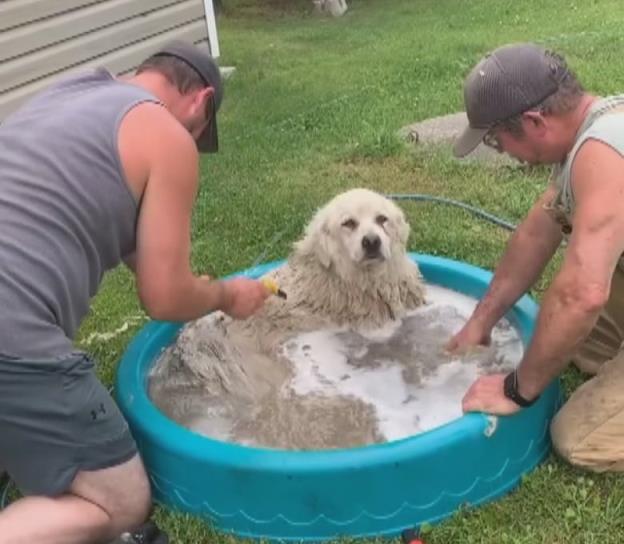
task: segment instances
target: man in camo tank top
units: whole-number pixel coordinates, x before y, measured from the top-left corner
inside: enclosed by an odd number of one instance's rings
[[[624,356],[624,276],[622,258],[624,250],[624,96],[598,97],[586,92],[561,56],[531,43],[504,45],[482,58],[465,79],[464,96],[469,125],[453,146],[456,157],[466,156],[482,142],[525,163],[553,165],[548,186],[511,237],[489,287],[465,326],[449,341],[449,349],[457,350],[488,342],[493,326],[535,282],[564,240],[565,246],[564,260],[544,296],[533,337],[518,368],[509,374],[481,377],[470,387],[463,400],[464,411],[482,411],[495,414],[510,414],[531,405],[571,361],[592,377],[576,390],[555,417],[550,427],[555,450],[573,465],[595,471],[624,471]]]

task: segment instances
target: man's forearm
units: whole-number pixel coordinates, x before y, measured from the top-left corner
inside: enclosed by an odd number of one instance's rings
[[[600,312],[598,307],[587,305],[580,299],[567,296],[554,285],[544,297],[533,338],[529,347],[518,368],[518,377],[519,391],[525,398],[532,399],[539,395],[548,385],[555,378],[565,369],[571,357],[594,327]]]
[[[472,319],[483,323],[485,329],[491,329],[496,323],[508,310],[539,278],[545,267],[555,252],[561,241],[561,237],[558,231],[546,229],[538,235],[536,226],[529,217],[516,231],[511,237],[504,255],[496,269],[494,276],[486,293],[477,306]]]
[[[146,309],[150,316],[155,319],[171,321],[188,321],[197,319],[213,311],[224,309],[228,304],[229,297],[226,282],[219,280],[214,280],[198,277],[192,277],[185,281],[180,281],[170,290],[166,294],[160,293],[149,302],[145,303]]]

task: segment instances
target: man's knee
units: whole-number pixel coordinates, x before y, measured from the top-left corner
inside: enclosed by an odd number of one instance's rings
[[[572,458],[575,447],[578,443],[579,438],[576,434],[571,420],[575,418],[570,416],[566,409],[568,405],[564,405],[556,415],[551,424],[550,431],[553,448],[558,455],[566,461],[574,465]]]
[[[554,450],[564,460],[573,466],[595,472],[615,471],[619,472],[624,471],[624,436],[614,436],[613,432],[608,423],[601,423],[589,428],[587,424],[587,412],[577,404],[569,403],[562,407],[551,423],[551,437]]]
[[[135,457],[119,466],[96,471],[83,471],[77,475],[72,486],[71,492],[96,504],[106,512],[110,520],[111,534],[115,535],[135,528],[142,523],[149,517],[152,506],[152,500],[149,480],[140,458],[137,454]]]
[[[111,517],[112,530],[115,535],[134,529],[143,523],[149,518],[152,508],[152,499],[148,481],[146,476],[145,484],[133,489],[128,489],[126,493],[120,493],[120,501],[109,513]]]

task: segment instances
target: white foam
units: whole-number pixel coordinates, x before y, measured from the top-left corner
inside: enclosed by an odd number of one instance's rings
[[[321,330],[296,336],[284,346],[284,354],[293,362],[294,376],[288,386],[298,394],[337,395],[353,396],[375,407],[380,431],[389,440],[396,440],[440,426],[462,416],[461,401],[467,389],[481,372],[484,359],[474,355],[463,361],[459,358],[436,358],[442,345],[462,326],[471,314],[477,302],[472,298],[441,287],[428,285],[427,291],[428,305],[412,312],[411,316],[425,315],[426,330],[419,329],[423,335],[420,339],[414,336],[414,342],[428,344],[429,352],[419,352],[418,356],[423,361],[413,361],[414,365],[427,362],[423,358],[439,359],[439,363],[433,362],[417,384],[404,380],[405,363],[388,358],[376,359],[374,365],[359,366],[353,363],[353,357],[360,358],[365,356],[373,343],[385,342],[399,332],[400,324],[360,334],[364,341],[354,346],[346,344],[343,335],[344,329]],[[491,363],[493,354],[497,362],[514,367],[522,357],[523,347],[517,330],[504,324],[495,328],[492,335],[492,348],[484,351]]]

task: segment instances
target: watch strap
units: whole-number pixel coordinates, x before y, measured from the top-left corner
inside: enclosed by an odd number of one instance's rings
[[[515,369],[505,377],[504,384],[504,395],[506,397],[522,407],[528,407],[535,403],[539,398],[539,396],[531,400],[525,398],[518,392],[518,381],[517,372]]]

